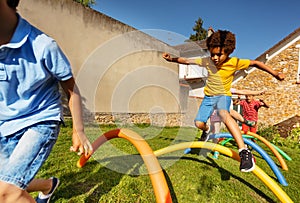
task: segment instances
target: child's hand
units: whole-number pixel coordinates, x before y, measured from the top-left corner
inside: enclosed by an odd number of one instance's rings
[[[77,133],[73,133],[72,137],[72,141],[73,145],[70,147],[70,151],[77,152],[79,152],[76,154],[80,155],[85,154],[85,156],[91,155],[93,152],[93,148],[91,144],[84,133],[80,133],[80,135]]]
[[[267,108],[269,108],[269,106],[265,103],[263,99],[259,99],[259,101],[261,104],[262,105]]]
[[[284,80],[285,76],[283,73],[279,72],[278,73],[275,77],[277,79],[281,81],[282,80]]]
[[[162,56],[165,60],[170,61],[172,61],[172,59],[169,53],[163,53]]]

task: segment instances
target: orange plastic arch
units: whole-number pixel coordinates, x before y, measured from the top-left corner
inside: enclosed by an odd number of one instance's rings
[[[147,168],[152,184],[156,198],[156,203],[171,203],[172,199],[170,193],[165,177],[159,162],[158,161],[152,150],[148,144],[141,136],[134,132],[128,129],[115,129],[105,133],[93,142],[92,145],[95,152],[102,144],[111,139],[116,138],[123,138],[127,140],[133,144],[136,148],[140,154]],[[90,157],[92,155],[86,156],[84,155],[78,160],[77,165],[79,168],[83,167]]]

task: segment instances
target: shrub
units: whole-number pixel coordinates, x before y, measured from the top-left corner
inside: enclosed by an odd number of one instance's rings
[[[271,142],[275,139],[273,138],[279,138],[280,136],[279,132],[278,131],[277,127],[269,125],[268,126],[266,125],[260,124],[258,127],[257,135],[258,134],[262,136],[270,142]]]
[[[266,139],[270,142],[278,146],[285,146],[293,149],[298,148],[300,148],[300,127],[292,129],[289,134],[286,138],[281,137],[277,129],[277,127],[273,126],[268,126],[260,125],[257,134],[258,134]]]
[[[294,149],[295,148],[300,148],[300,127],[299,127],[292,129],[290,132],[288,137],[287,138],[287,142],[288,142],[290,147]]]

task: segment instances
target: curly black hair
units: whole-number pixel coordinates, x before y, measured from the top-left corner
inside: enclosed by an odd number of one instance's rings
[[[207,38],[206,43],[208,50],[213,49],[211,48],[219,47],[224,50],[224,51],[226,54],[230,54],[234,51],[236,42],[235,35],[229,31],[225,30],[218,30],[218,31],[213,33],[210,37]]]
[[[16,8],[18,6],[19,2],[19,0],[7,0],[7,5],[12,8]]]

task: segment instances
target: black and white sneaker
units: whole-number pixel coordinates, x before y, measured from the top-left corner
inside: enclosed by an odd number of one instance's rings
[[[240,161],[240,171],[243,172],[250,172],[254,170],[255,166],[255,161],[254,157],[249,149],[244,149],[240,151],[239,154],[241,160]]]
[[[50,191],[49,194],[45,195],[41,192],[39,194],[37,198],[36,197],[36,202],[39,203],[49,203],[51,198],[51,197],[58,186],[60,182],[58,178],[54,177],[51,177],[52,181],[52,186]]]
[[[212,132],[210,131],[210,127],[207,131],[203,131],[201,136],[199,140],[200,141],[208,142],[207,141],[209,140],[210,136],[211,134],[212,136]]]

